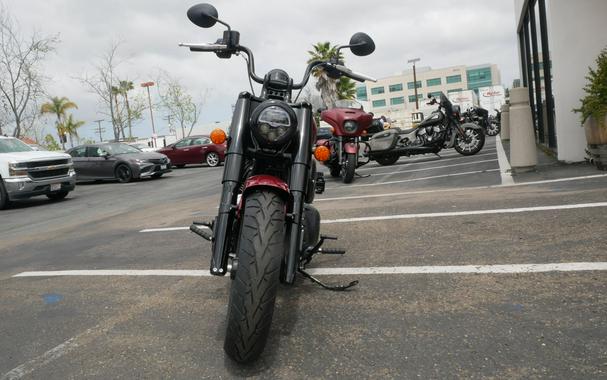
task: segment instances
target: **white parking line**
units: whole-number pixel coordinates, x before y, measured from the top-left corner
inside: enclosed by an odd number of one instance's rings
[[[420,165],[439,161],[442,162],[454,160],[464,159],[473,157],[494,156],[496,155],[495,151],[494,153],[484,153],[471,156],[452,155],[446,156],[440,156],[443,158],[439,158],[429,157],[434,159],[429,160],[428,158],[414,160],[392,165],[393,166],[401,166]],[[357,169],[357,171],[363,171],[381,169],[389,169],[389,166],[372,166],[374,167],[369,167]],[[469,162],[474,162],[473,160]],[[381,174],[380,172],[376,174]]]
[[[354,199],[360,199],[384,197],[389,197],[420,194],[426,194],[446,192],[462,192],[474,190],[490,189],[499,188],[514,187],[544,184],[575,181],[600,178],[603,177],[607,177],[607,174],[599,174],[595,175],[572,177],[549,180],[533,181],[516,183],[508,185],[493,185],[485,186],[465,187],[441,189],[400,192],[377,194],[357,195],[340,197],[320,198],[315,199],[315,202],[330,201]]]
[[[452,212],[425,213],[417,214],[408,214],[390,215],[363,217],[326,220],[321,220],[321,224],[349,223],[351,222],[370,221],[385,220],[402,219],[425,218],[459,216],[496,214],[501,214],[545,211],[588,208],[607,207],[607,202],[599,202],[595,203],[588,203],[563,205],[543,206],[485,210],[476,210]]]
[[[512,177],[511,171],[511,167],[504,150],[500,137],[496,135],[496,142],[498,161],[501,173],[502,185],[510,185],[515,183]]]
[[[494,274],[521,273],[560,272],[583,271],[602,271],[607,270],[607,262],[572,262],[568,263],[519,264],[479,265],[417,266],[373,267],[325,268],[309,268],[308,272],[313,275],[373,275],[396,274]],[[193,277],[212,277],[208,270],[75,270],[67,271],[41,271],[20,273],[11,277],[47,277],[70,276],[168,276]]]
[[[410,179],[393,181],[381,182],[365,184],[360,184],[348,185],[348,188],[359,187],[364,187],[385,185],[410,182],[426,180],[451,177],[469,175],[485,173],[498,171],[501,169],[491,169],[487,170],[473,171],[470,172],[454,173],[442,175]],[[324,190],[343,189],[343,187],[329,187]]]
[[[399,171],[376,173],[372,174],[375,176],[388,175],[405,173],[414,172],[424,171],[438,169],[448,168],[461,166],[472,165],[480,163],[494,162],[499,160],[495,159],[492,159],[490,160],[473,161],[469,162],[456,164],[436,166],[425,168],[416,169]]]

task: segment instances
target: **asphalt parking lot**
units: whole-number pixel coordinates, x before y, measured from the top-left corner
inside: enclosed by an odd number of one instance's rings
[[[25,378],[226,378],[248,376],[267,378],[606,378],[607,374],[607,234],[607,175],[583,165],[544,169],[512,179],[506,175],[493,137],[479,154],[468,158],[448,150],[441,156],[404,157],[393,166],[365,165],[351,186],[327,178],[327,189],[315,202],[322,214],[324,233],[340,236],[340,240],[327,246],[347,248],[347,255],[317,257],[311,266],[326,282],[345,283],[357,278],[361,283],[350,292],[328,292],[303,279],[293,288],[281,287],[268,348],[259,362],[244,368],[226,358],[222,350],[229,279],[207,277],[211,246],[185,229],[193,219],[211,218],[217,210],[222,169],[202,166],[176,170],[160,179],[128,183],[82,183],[65,201],[29,200],[0,213],[0,379]],[[36,271],[78,271],[66,275]]]

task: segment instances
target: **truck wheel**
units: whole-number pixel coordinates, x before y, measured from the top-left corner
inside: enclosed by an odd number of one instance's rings
[[[0,179],[0,210],[7,208],[10,202],[8,198],[8,195],[5,189],[4,184],[1,178]]]
[[[47,194],[46,195],[49,199],[54,200],[59,200],[63,199],[68,195],[69,191],[59,191],[59,192]]]
[[[260,190],[250,193],[244,200],[244,207],[237,253],[238,266],[230,288],[227,322],[227,329],[224,344],[224,350],[235,362],[244,363],[253,361],[262,353],[270,331],[284,250],[285,228],[285,202],[278,194],[267,190]]]

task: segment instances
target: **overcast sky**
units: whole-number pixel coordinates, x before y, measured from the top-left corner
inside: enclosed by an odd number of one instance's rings
[[[501,71],[503,83],[509,86],[518,73],[513,0],[385,0],[373,1],[351,0],[308,0],[304,1],[266,0],[219,0],[212,3],[219,10],[219,17],[241,33],[241,43],[253,50],[259,75],[273,68],[283,68],[297,81],[301,79],[311,45],[320,41],[345,44],[354,32],[364,31],[376,41],[376,52],[369,57],[357,57],[346,52],[346,63],[352,69],[379,78],[396,74],[407,68],[406,59],[421,57],[419,65],[437,68],[461,64],[470,65],[495,62]],[[220,37],[223,30],[219,24],[210,29],[200,29],[187,20],[186,11],[196,0],[1,0],[19,23],[22,33],[28,35],[35,29],[44,34],[58,34],[61,41],[56,51],[46,63],[44,72],[50,79],[46,89],[51,95],[68,97],[80,106],[74,113],[77,118],[87,122],[81,130],[81,136],[94,138],[94,120],[101,118],[97,98],[84,87],[77,78],[93,71],[93,65],[114,41],[121,41],[119,55],[124,61],[119,67],[119,77],[138,83],[154,79],[161,68],[179,79],[192,94],[199,94],[208,89],[207,101],[202,112],[201,124],[229,120],[232,106],[238,93],[249,88],[244,61],[238,57],[223,61],[208,53],[193,53],[177,46],[178,42],[211,42]],[[148,118],[135,125],[133,134],[142,137],[152,134]],[[162,110],[155,110],[155,120],[160,133],[168,133]],[[106,123],[106,138],[110,137],[111,127]],[[144,90],[137,86],[131,97]],[[50,120],[47,130],[52,131]]]

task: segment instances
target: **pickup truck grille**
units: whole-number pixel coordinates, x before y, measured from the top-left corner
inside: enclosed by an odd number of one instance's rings
[[[34,179],[48,178],[51,177],[66,176],[68,173],[69,169],[67,168],[61,168],[59,169],[45,170],[29,172],[30,177]]]
[[[58,159],[56,160],[48,160],[44,161],[28,162],[26,164],[28,169],[29,168],[35,168],[47,166],[58,165],[63,165],[68,164],[68,159]]]

